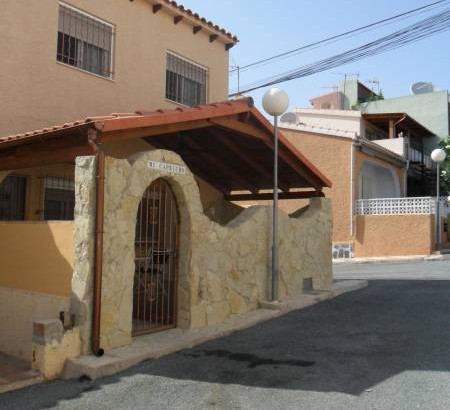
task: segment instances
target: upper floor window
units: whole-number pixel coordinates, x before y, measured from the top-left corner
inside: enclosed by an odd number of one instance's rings
[[[166,64],[166,98],[173,101],[189,106],[199,105],[207,103],[207,86],[208,70],[183,58],[177,56],[171,53],[167,53]]]
[[[67,64],[97,75],[108,78],[112,78],[112,51],[114,31],[114,27],[110,24],[96,18],[65,4],[60,3],[59,8],[58,43],[57,44],[57,61]]]

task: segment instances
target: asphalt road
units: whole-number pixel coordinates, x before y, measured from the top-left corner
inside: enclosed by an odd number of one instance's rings
[[[156,409],[160,410],[239,409],[270,409],[347,410],[351,409],[390,410],[450,410],[450,281],[440,280],[424,280],[425,271],[441,268],[448,270],[450,279],[450,261],[443,263],[430,262],[416,272],[418,280],[373,280],[367,288],[338,297],[259,325],[231,336],[156,360],[145,362],[121,374],[95,381],[58,381],[34,386],[0,396],[0,409],[24,410],[29,409]],[[416,270],[415,264],[397,265],[397,269]],[[359,265],[356,270],[361,272],[373,269],[373,265]],[[339,267],[341,277],[345,275],[344,269]]]

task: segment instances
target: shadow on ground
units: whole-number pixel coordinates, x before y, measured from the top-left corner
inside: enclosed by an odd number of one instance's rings
[[[171,379],[283,389],[324,392],[338,392],[357,395],[377,384],[405,371],[449,371],[450,331],[448,316],[450,305],[450,282],[438,281],[391,281],[372,281],[369,287],[281,317],[209,343],[155,360],[148,361],[120,374],[95,381],[58,381],[44,385],[29,387],[24,397],[31,397],[30,402],[20,398],[21,392],[10,393],[0,397],[0,409],[4,409],[9,397],[15,399],[16,408],[50,408],[60,400],[79,397],[83,394],[137,375],[150,375]]]

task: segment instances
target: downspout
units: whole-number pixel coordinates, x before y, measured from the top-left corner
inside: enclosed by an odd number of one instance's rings
[[[403,196],[406,197],[408,196],[408,188],[407,190],[408,184],[407,186],[408,180],[408,175],[410,166],[409,151],[409,146],[410,142],[409,131],[408,133],[404,138],[404,156],[406,160],[406,164],[405,169],[403,187]],[[423,149],[422,152],[423,154]]]
[[[358,144],[354,138],[352,141],[351,147],[350,170],[350,236],[353,238],[355,230],[354,223],[355,223],[354,218],[354,213],[355,193],[354,195],[355,187],[355,149]]]
[[[101,301],[102,279],[103,245],[104,205],[104,191],[105,169],[105,156],[96,138],[96,131],[94,136],[89,135],[89,142],[95,151],[96,163],[96,199],[95,232],[95,238],[94,242],[95,250],[93,292],[92,332],[91,335],[91,348],[93,353],[97,356],[102,356],[104,352],[100,345]]]

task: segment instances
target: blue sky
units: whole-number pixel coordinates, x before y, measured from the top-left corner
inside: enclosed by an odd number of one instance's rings
[[[242,65],[376,21],[432,2],[432,0],[382,0],[370,1],[338,0],[181,0],[182,4],[236,34],[241,42],[230,51],[230,65]],[[304,78],[279,85],[289,93],[291,106],[309,106],[308,98],[331,91],[328,87],[336,85],[344,78],[340,73],[359,73],[359,79],[367,84],[369,80],[379,80],[385,97],[395,97],[409,94],[409,86],[414,81],[431,81],[440,89],[450,89],[450,30],[396,50]],[[450,6],[448,1],[445,5],[430,11],[324,47],[304,53],[271,65],[242,73],[241,80],[242,85],[301,66],[363,44],[438,12]],[[264,90],[251,93],[259,107]],[[237,78],[233,75],[230,79],[230,88],[235,88]]]

